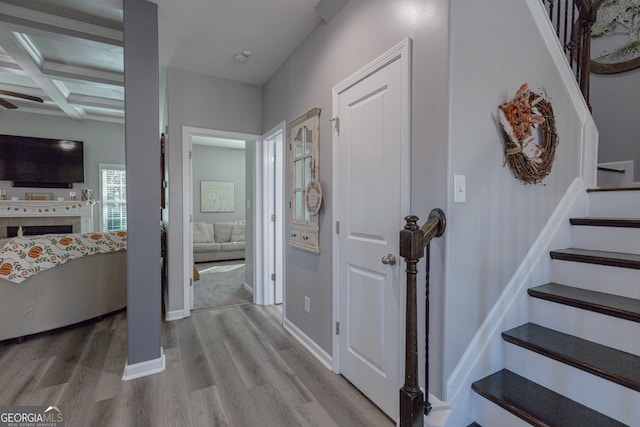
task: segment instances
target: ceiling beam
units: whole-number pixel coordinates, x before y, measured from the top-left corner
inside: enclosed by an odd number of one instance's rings
[[[74,105],[88,106],[93,107],[103,108],[115,110],[124,111],[124,100],[109,98],[100,97],[87,95],[76,94],[72,93],[67,98],[67,102]]]
[[[52,80],[42,73],[39,66],[15,37],[11,32],[3,28],[0,32],[0,44],[3,48],[25,72],[27,72],[31,78],[49,98],[59,106],[70,118],[77,119],[85,119],[84,114],[75,107],[67,102],[67,95]]]
[[[4,83],[0,83],[0,89],[2,90],[20,93],[37,97],[41,98],[46,101],[51,101],[51,99],[47,96],[45,92],[38,88],[29,87],[25,86]]]
[[[26,28],[37,29],[50,32],[84,39],[117,46],[123,46],[123,31],[107,27],[34,10],[19,6],[0,2],[0,21],[5,23],[2,27],[20,31]]]
[[[5,61],[0,58],[0,72],[6,72],[14,74],[26,75],[26,73],[20,67],[20,66],[13,62],[11,62]]]
[[[75,65],[71,65],[44,60],[40,66],[42,73],[49,76],[60,77],[76,80],[81,80],[91,82],[103,83],[111,85],[123,87],[124,85],[124,73],[106,71]]]

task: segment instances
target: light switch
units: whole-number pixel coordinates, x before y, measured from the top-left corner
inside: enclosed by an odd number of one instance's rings
[[[454,175],[454,203],[466,203],[466,177],[463,175]]]

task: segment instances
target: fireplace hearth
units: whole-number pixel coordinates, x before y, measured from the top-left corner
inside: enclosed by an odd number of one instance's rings
[[[31,235],[55,233],[89,233],[93,231],[93,213],[92,206],[75,201],[40,201],[24,200],[14,201],[0,200],[0,239],[16,235],[18,227],[22,227],[24,235]],[[44,227],[39,230],[31,227]],[[10,227],[16,230],[9,232]],[[66,228],[56,228],[61,225]],[[67,227],[72,226],[70,231]]]
[[[65,234],[73,232],[73,227],[72,223],[67,225],[42,225],[26,226],[22,227],[23,232],[23,236],[33,236],[45,234]],[[18,234],[19,226],[7,226],[7,238],[16,237]]]

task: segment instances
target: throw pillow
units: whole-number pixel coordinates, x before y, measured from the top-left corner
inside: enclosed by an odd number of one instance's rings
[[[229,242],[230,241],[233,225],[233,223],[229,222],[217,222],[213,224],[214,229],[215,241],[217,243]]]
[[[208,243],[214,241],[213,228],[212,224],[202,223],[193,223],[193,243]]]
[[[245,240],[245,224],[234,224],[233,226],[231,235],[230,240],[232,242],[244,242]]]

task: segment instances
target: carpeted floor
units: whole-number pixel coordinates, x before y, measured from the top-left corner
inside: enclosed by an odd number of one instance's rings
[[[197,268],[200,274],[200,280],[194,282],[194,309],[201,309],[218,307],[238,304],[252,301],[252,295],[244,288],[245,268],[244,263],[238,264],[203,266],[198,265]]]

